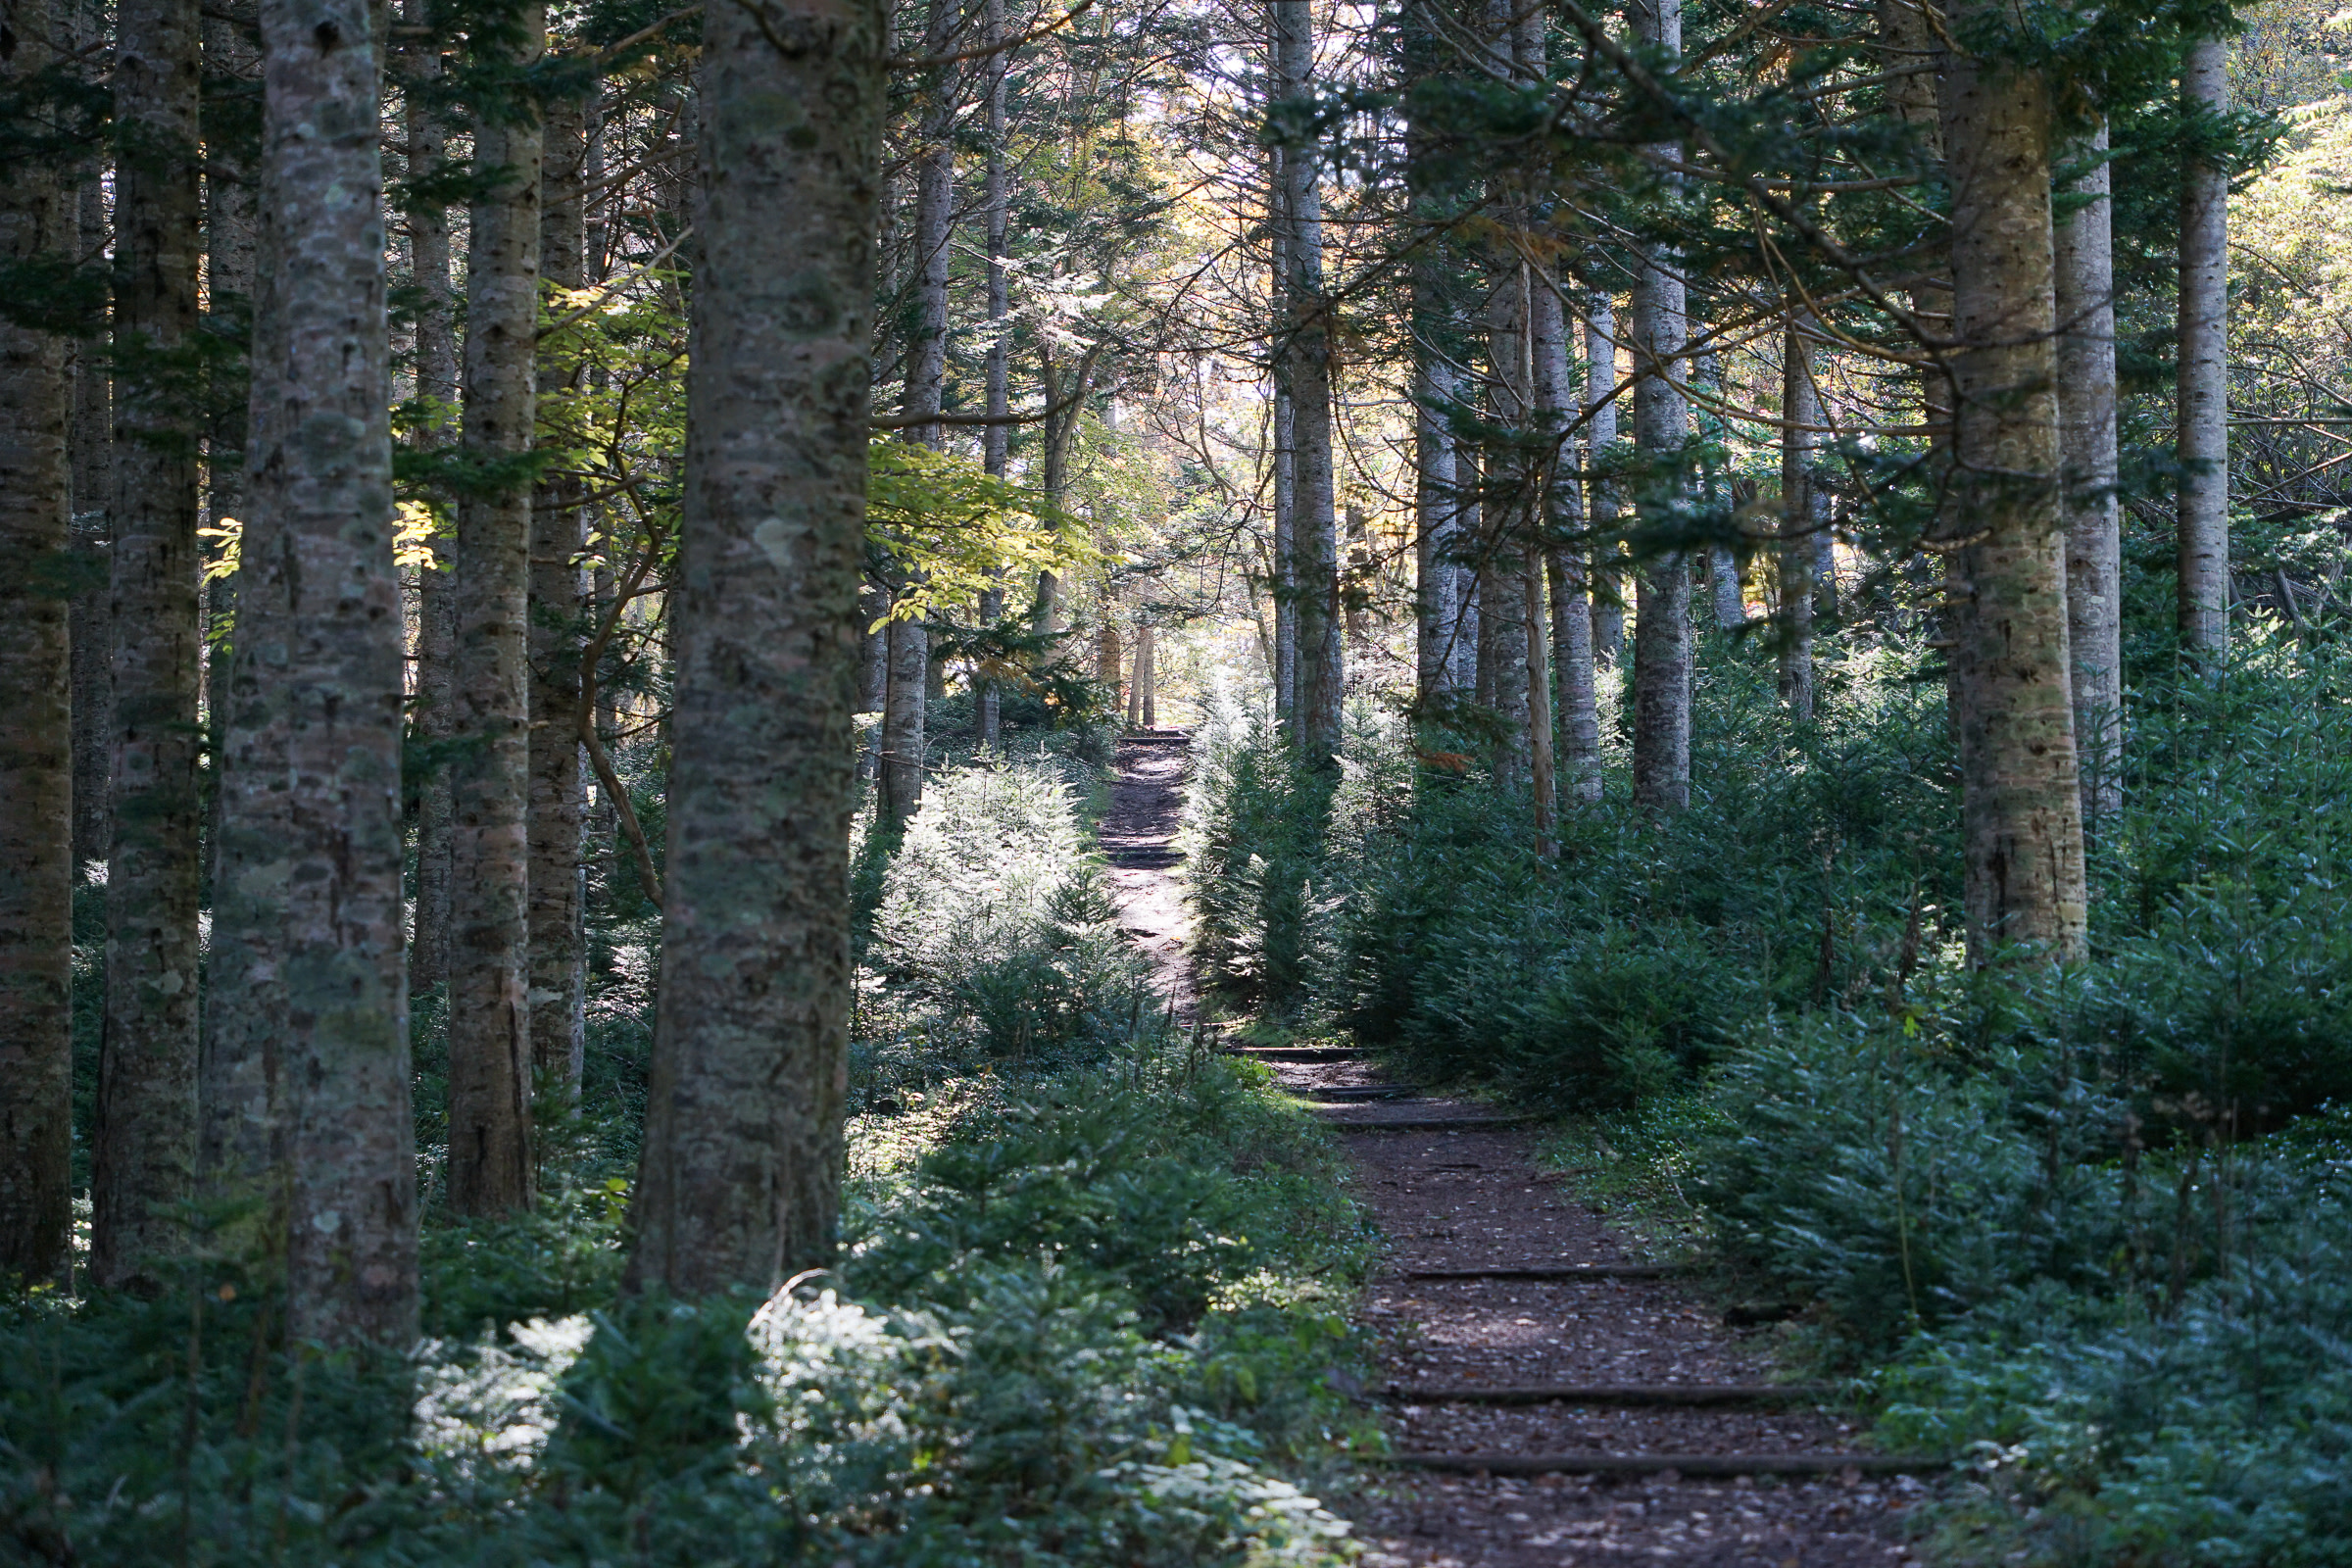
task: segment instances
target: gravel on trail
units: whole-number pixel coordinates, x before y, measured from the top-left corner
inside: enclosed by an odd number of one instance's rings
[[[1689,1283],[1671,1276],[1411,1278],[1487,1269],[1626,1268],[1650,1263],[1536,1158],[1532,1135],[1483,1106],[1403,1093],[1356,1052],[1262,1052],[1279,1084],[1317,1104],[1317,1115],[1339,1129],[1358,1172],[1356,1194],[1390,1242],[1358,1310],[1376,1356],[1364,1396],[1383,1405],[1393,1451],[1443,1455],[1659,1457],[1749,1455],[1860,1456],[1854,1423],[1836,1408],[1794,1399],[1691,1406],[1411,1398],[1411,1391],[1565,1385],[1622,1390],[1675,1386],[1750,1387],[1786,1381],[1765,1336],[1737,1334]],[[1926,1480],[1839,1467],[1820,1476],[1691,1478],[1673,1470],[1641,1476],[1459,1474],[1387,1466],[1367,1470],[1354,1493],[1323,1492],[1323,1502],[1354,1523],[1365,1568],[1525,1568],[1628,1563],[1741,1568],[1874,1568],[1912,1561],[1903,1517],[1930,1494]],[[1120,744],[1112,807],[1102,831],[1123,925],[1152,962],[1160,989],[1190,1022],[1199,997],[1184,952],[1187,929],[1172,844],[1187,771],[1184,737],[1164,732]]]

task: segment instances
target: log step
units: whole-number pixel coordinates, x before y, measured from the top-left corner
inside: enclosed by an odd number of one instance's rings
[[[1444,1132],[1509,1128],[1525,1125],[1537,1118],[1525,1115],[1422,1117],[1378,1116],[1355,1118],[1333,1114],[1319,1114],[1317,1119],[1332,1127],[1350,1130]],[[1317,1107],[1319,1111],[1342,1111],[1348,1107],[1336,1105]]]
[[[1632,1264],[1622,1265],[1503,1266],[1478,1268],[1407,1270],[1401,1276],[1405,1281],[1419,1282],[1492,1280],[1552,1282],[1588,1279],[1614,1280],[1656,1280],[1683,1274],[1686,1270],[1669,1265]]]
[[[1281,1047],[1227,1046],[1218,1048],[1231,1054],[1264,1061],[1312,1063],[1351,1061],[1364,1058],[1369,1054],[1360,1048],[1343,1047]]]
[[[1383,1397],[1408,1403],[1474,1403],[1507,1405],[1561,1403],[1638,1407],[1698,1407],[1813,1402],[1830,1396],[1833,1391],[1826,1384],[1747,1386],[1708,1385],[1630,1386],[1586,1386],[1574,1385],[1389,1387]]]
[[[1340,1103],[1415,1099],[1419,1092],[1417,1086],[1378,1085],[1365,1086],[1316,1087],[1294,1092],[1308,1098],[1325,1102]]]
[[[1506,1476],[1555,1474],[1634,1476],[1673,1472],[1687,1478],[1730,1478],[1764,1475],[1798,1476],[1836,1476],[1849,1470],[1866,1475],[1924,1474],[1948,1469],[1950,1460],[1919,1456],[1827,1453],[1725,1454],[1542,1454],[1403,1452],[1390,1455],[1384,1462],[1400,1467],[1447,1473]]]

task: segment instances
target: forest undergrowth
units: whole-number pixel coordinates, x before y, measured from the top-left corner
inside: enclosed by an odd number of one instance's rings
[[[1735,1306],[1876,1402],[1885,1448],[1950,1455],[1961,1467],[1934,1545],[1950,1562],[2339,1564],[2352,1552],[2352,929],[2337,915],[2351,854],[2352,663],[2258,626],[2222,680],[2146,676],[2129,715],[2124,808],[2093,826],[2092,957],[2079,965],[1966,967],[1959,904],[1958,789],[1928,650],[1886,637],[1822,644],[1820,720],[1791,732],[1775,696],[1770,651],[1719,637],[1700,652],[1690,811],[1658,821],[1629,808],[1618,734],[1603,805],[1563,813],[1557,858],[1540,858],[1524,799],[1483,773],[1478,733],[1357,711],[1337,778],[1300,774],[1264,722],[1225,705],[1209,727],[1188,842],[1202,966],[1225,997],[1303,1035],[1345,1035],[1378,1048],[1399,1076],[1494,1096],[1561,1119],[1553,1156],[1659,1246],[1704,1256]]]
[[[1170,1024],[1117,927],[1091,840],[1104,746],[1084,735],[1013,741],[1012,759],[946,765],[900,844],[883,844],[860,823],[863,902],[841,1260],[765,1302],[724,1298],[695,1305],[622,1292],[623,1227],[642,1115],[652,1003],[650,906],[599,887],[588,1064],[578,1112],[543,1130],[538,1208],[498,1223],[453,1220],[425,1182],[425,1344],[409,1357],[327,1354],[286,1341],[272,1284],[199,1253],[154,1299],[12,1298],[0,1322],[0,1558],[37,1563],[662,1564],[1313,1564],[1333,1557],[1346,1528],[1293,1483],[1375,1438],[1330,1376],[1354,1353],[1343,1308],[1369,1248],[1325,1135],[1267,1088],[1263,1072],[1208,1053]],[[429,1006],[418,1008],[420,1148],[439,1140]]]

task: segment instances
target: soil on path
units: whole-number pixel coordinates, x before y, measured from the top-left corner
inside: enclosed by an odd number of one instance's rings
[[[1671,1279],[1432,1280],[1413,1275],[1500,1267],[1636,1266],[1648,1260],[1536,1160],[1532,1138],[1477,1105],[1418,1096],[1353,1054],[1296,1053],[1324,1060],[1269,1060],[1281,1085],[1324,1106],[1320,1113],[1343,1133],[1358,1173],[1357,1194],[1389,1240],[1389,1252],[1370,1283],[1358,1318],[1378,1348],[1369,1396],[1382,1402],[1394,1450],[1454,1454],[1706,1455],[1847,1452],[1853,1429],[1836,1410],[1801,1403],[1740,1408],[1646,1408],[1559,1402],[1522,1406],[1398,1396],[1397,1391],[1440,1387],[1759,1385],[1777,1380],[1764,1337],[1735,1335],[1694,1292]],[[1630,1562],[1734,1568],[1877,1568],[1909,1560],[1900,1517],[1927,1490],[1909,1477],[1691,1480],[1672,1473],[1619,1481],[1568,1473],[1519,1478],[1400,1470],[1374,1472],[1359,1493],[1323,1498],[1357,1527],[1365,1568],[1503,1568]],[[1188,767],[1181,732],[1122,741],[1111,808],[1102,831],[1123,927],[1152,963],[1158,986],[1190,1020],[1199,998],[1184,951],[1187,928],[1172,845]],[[1376,1129],[1366,1122],[1428,1123]]]
[[[1190,923],[1175,867],[1180,858],[1172,843],[1182,819],[1185,786],[1189,776],[1189,735],[1179,730],[1132,733],[1119,742],[1114,759],[1116,771],[1110,807],[1099,833],[1109,864],[1108,875],[1122,929],[1152,965],[1154,988],[1174,1006],[1179,1020],[1189,1025],[1196,1017],[1198,993],[1188,955]]]

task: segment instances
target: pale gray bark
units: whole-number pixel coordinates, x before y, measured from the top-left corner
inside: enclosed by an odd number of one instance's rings
[[[182,1211],[193,1178],[198,1030],[199,720],[198,501],[195,412],[177,395],[120,374],[115,382],[111,556],[114,709],[105,1020],[93,1162],[92,1276],[101,1286],[138,1283],[150,1263],[185,1245]],[[200,201],[197,169],[201,24],[194,0],[126,0],[119,7],[113,78],[115,126],[123,148],[117,167],[114,325],[118,350],[133,362],[175,353],[196,329]]]
[[[1689,803],[1691,660],[1689,618],[1691,585],[1688,561],[1678,552],[1654,554],[1638,571],[1635,665],[1634,792],[1636,803],[1656,810],[1677,811]],[[1690,430],[1688,403],[1680,389],[1687,330],[1684,282],[1675,256],[1655,249],[1639,260],[1632,306],[1636,372],[1634,422],[1636,442],[1649,470],[1639,505],[1647,525],[1668,523],[1682,498],[1677,468]],[[1675,56],[1681,49],[1681,0],[1637,0],[1629,9],[1638,39]],[[1654,149],[1666,157],[1680,157],[1680,145],[1666,142]]]
[[[1281,361],[1292,413],[1294,457],[1293,524],[1298,651],[1296,738],[1309,766],[1331,766],[1339,752],[1346,681],[1340,611],[1333,434],[1331,311],[1325,283],[1320,194],[1312,151],[1294,149],[1283,163],[1287,269]],[[1284,96],[1302,97],[1314,90],[1313,19],[1309,0],[1274,0],[1277,76]]]
[[[543,482],[533,495],[528,575],[529,613],[528,865],[526,878],[529,1029],[533,1069],[559,1108],[576,1103],[584,1061],[585,938],[580,860],[584,807],[580,741],[581,667],[586,611],[578,558],[585,545],[582,483],[560,474]],[[542,279],[567,291],[586,286],[585,222],[580,194],[588,147],[585,102],[569,97],[549,104],[544,114],[540,247]],[[575,389],[579,369],[543,353],[537,370],[539,399],[555,400]]]
[[[1295,734],[1298,695],[1298,571],[1296,519],[1297,480],[1296,418],[1278,342],[1274,394],[1271,412],[1273,450],[1273,596],[1275,611],[1273,672],[1275,713]],[[1274,292],[1279,316],[1290,278],[1290,245],[1284,148],[1270,149],[1270,217]]]
[[[1531,736],[1530,641],[1542,642],[1541,627],[1527,616],[1529,554],[1540,485],[1523,445],[1495,442],[1487,454],[1482,534],[1480,540],[1482,603],[1479,686],[1483,702],[1500,714],[1506,736],[1494,760],[1497,779],[1514,787],[1528,782]],[[1488,305],[1489,417],[1496,429],[1524,433],[1532,404],[1525,275],[1515,257],[1505,254]]]
[[[2059,416],[2066,501],[2067,600],[2074,707],[2086,836],[2122,806],[2121,516],[2112,220],[2105,123],[2075,152],[2097,165],[2075,183],[2075,191],[2092,198],[2055,230],[2056,315],[2063,334],[2059,343]]]
[[[875,210],[889,41],[874,0],[774,0],[761,14],[724,7],[708,15],[702,60],[705,262],[696,280],[679,652],[662,973],[629,1280],[683,1296],[774,1287],[787,1272],[829,1260],[838,1211],[850,1001],[848,845],[855,792],[850,739],[863,518]],[[793,55],[771,48],[762,33],[777,30],[813,41]]]
[[[1453,689],[1449,658],[1456,617],[1453,527],[1456,514],[1454,442],[1441,406],[1451,401],[1453,390],[1451,368],[1426,352],[1416,379],[1415,637],[1417,694],[1424,704]]]
[[[2217,158],[2194,157],[2182,172],[2178,335],[2177,449],[2180,469],[2177,495],[2178,630],[2184,655],[2200,667],[2215,669],[2228,653],[2230,590],[2230,558],[2227,327],[2229,168]],[[2219,37],[2195,41],[2181,70],[2183,107],[2195,115],[2214,116],[2228,110],[2228,44]]]
[[[1783,337],[1782,393],[1782,501],[1775,557],[1780,612],[1779,692],[1792,718],[1802,723],[1814,717],[1815,506],[1817,433],[1807,428],[1820,423],[1821,405],[1811,364],[1809,317],[1792,316]]]
[[[1969,951],[1979,964],[2012,944],[2033,944],[2044,957],[2076,957],[2084,949],[2085,882],[2069,674],[2063,554],[2047,87],[2040,74],[1955,54],[1943,81],[1943,128],[1950,172],[1954,329],[1964,347],[1954,362],[1957,514],[1968,519],[1975,540],[1958,553],[1953,665],[1961,762]],[[1960,37],[1992,0],[1972,0],[1952,21]]]
[[[405,1346],[416,1336],[418,1308],[416,1204],[403,943],[401,785],[403,662],[399,577],[394,559],[381,171],[377,129],[379,68],[368,0],[263,0],[266,184],[275,238],[275,328],[265,341],[281,357],[255,379],[270,402],[250,477],[255,509],[271,514],[281,543],[285,662],[261,677],[283,686],[288,809],[283,927],[287,1152],[291,1171],[287,1256],[289,1332],[309,1341]]]
[[[1620,520],[1617,485],[1597,477],[1598,465],[1617,440],[1619,405],[1616,395],[1616,327],[1612,298],[1606,290],[1594,289],[1587,297],[1585,338],[1586,357],[1584,465],[1594,476],[1587,487],[1588,529],[1591,537],[1592,630],[1595,657],[1616,661],[1622,653],[1625,615],[1622,574],[1614,564],[1621,548],[1613,536]]]
[[[1481,587],[1478,562],[1483,536],[1482,453],[1474,442],[1457,442],[1454,455],[1456,490],[1454,528],[1457,551],[1454,572],[1455,628],[1451,641],[1451,679],[1454,691],[1472,694],[1472,701],[1484,704],[1491,700],[1491,690],[1480,690],[1481,645],[1484,636]]]
[[[419,402],[452,422],[458,417],[461,391],[452,284],[450,226],[446,208],[422,203],[405,214],[417,300],[414,310],[416,393]],[[425,774],[419,792],[416,879],[410,981],[418,990],[443,985],[449,978],[453,805],[450,765],[443,758]],[[456,593],[454,540],[434,539],[432,564],[419,570],[416,718],[417,730],[427,743],[448,741],[455,727]],[[417,89],[406,95],[405,120],[411,174],[430,173],[447,162],[447,128],[427,102],[426,85],[442,72],[437,48],[418,48],[406,55],[403,70]],[[412,25],[426,22],[426,0],[408,0],[404,15]],[[417,437],[420,447],[439,446],[452,431],[431,426]]]
[[[0,580],[7,598],[0,620],[0,1276],[29,1284],[57,1280],[67,1264],[71,1223],[72,1060],[71,1023],[74,764],[67,566],[72,538],[68,436],[70,390],[64,340],[0,319]],[[24,168],[0,183],[0,263],[16,264],[74,249],[78,226],[54,170]],[[11,91],[54,62],[56,16],[47,0],[4,0],[0,22],[15,47],[0,57],[0,92]]]
[[[1005,155],[1007,76],[1010,51],[1000,47],[1006,37],[1003,0],[987,0],[984,9],[985,43],[1000,50],[989,59],[986,106],[986,143],[983,197],[986,230],[986,304],[989,343],[985,367],[986,415],[993,420],[1004,420],[1009,415],[1009,335],[1011,330],[1007,262],[1009,192]],[[1000,742],[1001,703],[997,681],[982,674],[974,681],[977,740],[982,748],[995,748]],[[983,428],[983,471],[1001,479],[1008,473],[1010,424],[996,421]],[[1003,617],[1005,599],[1001,585],[985,591],[981,606],[982,621],[993,625]]]
[[[527,977],[528,755],[526,660],[531,486],[518,475],[467,492],[459,505],[453,731],[463,744],[451,764],[453,805],[449,1004],[449,1201],[459,1214],[491,1215],[530,1207],[533,1197]],[[505,172],[497,186],[472,202],[469,214],[463,435],[467,454],[485,466],[517,465],[534,441],[542,138],[536,122],[483,117],[475,128],[476,166]],[[535,60],[545,51],[544,6],[532,0],[520,18],[519,60]]]
[[[954,74],[950,67],[935,70],[926,85],[918,126],[917,184],[913,231],[917,321],[911,345],[902,413],[912,417],[938,414],[943,409],[949,325],[950,232],[954,215]],[[920,808],[927,744],[927,716],[932,671],[927,626],[921,615],[903,615],[888,626],[887,678],[882,736],[882,801],[889,819],[904,824]],[[935,58],[951,54],[959,13],[958,0],[931,0],[924,39],[924,54]],[[909,428],[906,439],[935,448],[945,447],[944,427],[934,424]]]
[[[1562,805],[1598,801],[1601,792],[1592,605],[1587,586],[1589,549],[1584,539],[1584,488],[1577,478],[1575,437],[1562,434],[1547,458],[1546,545],[1542,556],[1548,594],[1552,710],[1550,726],[1557,755],[1557,797]],[[1537,404],[1546,429],[1564,432],[1573,421],[1578,397],[1570,366],[1569,328],[1559,292],[1547,282],[1532,292]]]
[[[279,1263],[284,1255],[285,1194],[284,1099],[288,1015],[286,973],[289,893],[294,864],[287,671],[292,662],[287,575],[291,558],[275,476],[252,486],[242,519],[237,617],[227,678],[214,684],[215,720],[220,732],[211,946],[207,966],[199,1079],[198,1193],[227,1223],[214,1246],[233,1255]],[[260,203],[261,252],[253,292],[254,325],[246,439],[250,474],[283,459],[286,441],[273,422],[283,416],[286,399],[277,384],[289,358],[283,303],[284,204],[273,199]],[[276,173],[267,159],[259,176],[266,185]]]

